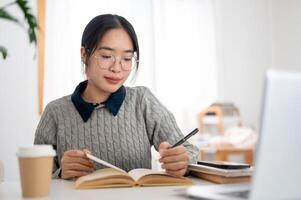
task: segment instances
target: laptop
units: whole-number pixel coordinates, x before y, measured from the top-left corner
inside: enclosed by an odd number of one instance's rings
[[[265,79],[265,88],[263,96],[259,137],[256,151],[255,162],[255,169],[251,183],[202,186],[194,186],[187,189],[186,195],[200,199],[228,200],[226,199],[237,200],[247,199],[256,200],[271,199],[275,200],[280,199],[301,199],[301,107],[301,73],[269,70],[266,74]]]

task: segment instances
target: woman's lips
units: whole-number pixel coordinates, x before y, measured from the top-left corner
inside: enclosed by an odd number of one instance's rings
[[[107,82],[111,84],[118,84],[122,79],[110,77],[104,77]]]

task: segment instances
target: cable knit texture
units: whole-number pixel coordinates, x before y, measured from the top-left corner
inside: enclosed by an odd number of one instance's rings
[[[126,97],[117,115],[113,116],[103,105],[96,107],[88,121],[84,122],[72,102],[70,95],[50,102],[46,107],[43,113],[35,134],[35,144],[49,144],[53,145],[57,152],[53,171],[56,171],[60,166],[60,162],[65,151],[72,149],[87,149],[91,151],[93,155],[102,159],[127,171],[136,168],[151,168],[151,147],[153,144],[157,151],[161,142],[166,141],[173,144],[180,140],[183,136],[177,125],[174,116],[159,101],[151,92],[148,88],[139,86],[140,87],[126,87]],[[190,156],[189,163],[196,163],[198,153],[198,149],[186,141],[184,144]],[[95,165],[99,168],[103,168],[103,165]]]

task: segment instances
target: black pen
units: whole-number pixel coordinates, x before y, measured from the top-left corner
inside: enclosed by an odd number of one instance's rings
[[[196,129],[195,129],[179,141],[172,146],[171,148],[173,148],[182,144],[187,140],[194,135],[199,131],[197,127]]]

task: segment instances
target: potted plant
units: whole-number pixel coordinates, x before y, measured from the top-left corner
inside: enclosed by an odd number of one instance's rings
[[[36,17],[32,14],[31,8],[28,5],[28,1],[26,0],[17,0],[0,7],[0,19],[7,20],[17,24],[26,29],[29,39],[29,44],[33,43],[35,46],[37,43],[37,35],[38,25]],[[25,22],[21,21],[9,12],[8,12],[7,8],[11,6],[16,6],[21,10],[24,15],[24,18]],[[1,53],[3,59],[6,59],[8,52],[6,48],[0,44],[0,55]]]

